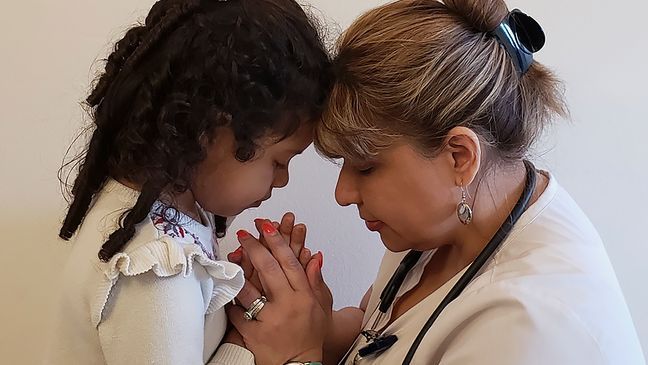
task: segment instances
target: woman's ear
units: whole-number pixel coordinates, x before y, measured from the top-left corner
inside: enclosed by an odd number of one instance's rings
[[[452,163],[455,176],[455,184],[458,186],[468,186],[473,182],[479,172],[482,153],[481,146],[478,135],[471,129],[464,127],[456,127],[448,132],[446,139],[445,148],[449,155],[450,161]]]

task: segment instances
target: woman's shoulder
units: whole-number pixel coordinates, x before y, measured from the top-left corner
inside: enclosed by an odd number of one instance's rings
[[[625,305],[615,274],[599,234],[583,212],[567,192],[552,177],[550,185],[539,201],[530,207],[503,244],[477,278],[466,288],[467,292],[475,292],[504,287],[512,289],[512,293],[519,293],[522,289],[540,293],[547,298],[555,298],[574,308],[580,307],[577,312],[582,312],[596,303],[600,306],[614,299],[617,305]],[[606,295],[606,301],[596,301],[598,295]]]
[[[600,280],[617,282],[600,235],[586,215],[566,190],[561,187],[554,176],[550,175],[550,181],[546,190],[535,203],[528,208],[488,265],[483,271],[491,274],[489,280],[492,282],[518,276],[543,276],[554,277],[561,276],[563,280],[571,275],[592,277]]]
[[[571,196],[553,179],[549,193],[530,208],[498,252],[475,280],[470,283],[456,305],[465,309],[470,308],[477,313],[492,313],[498,308],[508,308],[527,323],[555,322],[561,325],[534,332],[534,336],[542,336],[571,328],[573,333],[601,345],[606,352],[615,353],[615,349],[624,348],[631,352],[637,338],[627,306],[601,238],[593,225]],[[627,343],[623,346],[618,339],[610,338],[610,330]]]
[[[559,182],[556,176],[549,172],[541,172],[548,177],[548,185],[537,201],[529,207],[522,216],[504,246],[510,241],[518,239],[526,239],[532,236],[539,237],[547,241],[556,239],[573,240],[596,246],[602,245],[601,239],[595,227],[581,208],[571,195]]]
[[[572,280],[562,283],[559,274],[552,283],[538,283],[538,278],[520,276],[516,279],[500,280],[476,289],[468,290],[446,308],[449,313],[445,316],[446,328],[469,328],[469,331],[452,331],[451,335],[460,336],[464,342],[472,339],[480,343],[490,334],[497,332],[503,349],[509,345],[544,360],[555,359],[541,363],[581,363],[586,357],[592,361],[587,363],[614,364],[618,363],[639,364],[642,357],[639,342],[628,310],[621,296],[614,291],[597,290],[597,282]],[[509,363],[527,363],[521,361]]]

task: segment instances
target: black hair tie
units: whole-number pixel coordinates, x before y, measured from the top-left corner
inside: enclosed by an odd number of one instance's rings
[[[518,9],[515,9],[508,14],[496,29],[492,30],[488,34],[495,37],[505,48],[507,52],[513,60],[517,70],[522,74],[526,73],[533,62],[533,53],[537,52],[544,46],[546,38],[542,27],[532,18]]]

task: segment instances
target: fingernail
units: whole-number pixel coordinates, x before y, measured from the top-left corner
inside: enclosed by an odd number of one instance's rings
[[[228,260],[231,261],[240,261],[242,258],[242,247],[239,247],[239,248],[229,254],[228,255]]]
[[[317,251],[319,252],[314,256],[318,256],[317,257],[319,264],[320,271],[322,269],[323,265],[323,255],[321,251]]]
[[[228,255],[228,261],[232,262],[236,262],[236,263],[240,262],[242,258],[241,254],[236,252],[233,252]]]
[[[237,230],[237,237],[240,239],[245,239],[249,237],[250,237],[250,235],[247,231],[243,230],[239,230],[238,232]]]
[[[266,221],[266,222],[263,223],[262,228],[263,232],[268,235],[275,235],[277,234],[277,230],[276,229],[271,223]]]
[[[264,220],[260,218],[255,218],[257,219],[254,219],[255,224],[261,224]]]

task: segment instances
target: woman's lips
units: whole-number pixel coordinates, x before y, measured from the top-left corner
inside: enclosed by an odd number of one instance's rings
[[[378,231],[384,227],[386,225],[381,221],[365,221],[366,225],[369,230],[374,232]]]

